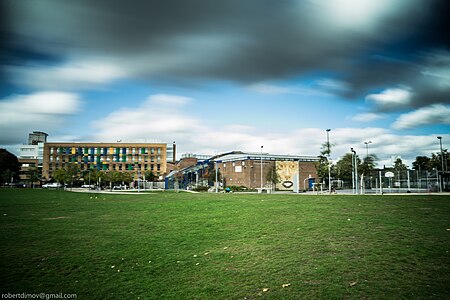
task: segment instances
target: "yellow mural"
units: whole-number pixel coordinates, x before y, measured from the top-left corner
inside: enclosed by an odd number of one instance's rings
[[[280,179],[280,184],[279,182],[276,186],[278,190],[293,190],[294,184],[294,176],[299,174],[299,166],[298,162],[290,161],[276,161],[276,170],[278,175]]]

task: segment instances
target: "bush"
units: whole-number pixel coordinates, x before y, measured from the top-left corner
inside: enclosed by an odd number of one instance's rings
[[[243,186],[226,186],[233,192],[238,192],[249,191],[249,189],[247,187]]]
[[[209,188],[208,186],[197,186],[199,187],[195,187],[193,190],[193,191],[202,192],[207,192]]]

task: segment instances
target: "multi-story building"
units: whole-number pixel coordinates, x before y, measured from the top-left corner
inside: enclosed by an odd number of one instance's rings
[[[222,187],[229,186],[241,186],[251,189],[257,189],[261,188],[273,190],[295,191],[311,189],[317,177],[316,163],[320,160],[315,156],[278,155],[265,153],[246,153],[238,151],[218,155],[202,161],[196,160],[194,156],[183,157],[179,164],[179,168],[167,176],[166,180],[169,189],[176,180],[181,188],[194,187],[201,185],[215,185],[215,179],[210,175],[216,172],[221,175],[217,177]],[[273,172],[277,174],[278,181],[276,185],[268,180],[268,172]]]
[[[81,171],[91,169],[96,169],[102,171],[111,171],[128,172],[137,175],[139,169],[140,172],[151,171],[158,176],[164,175],[167,171],[167,161],[173,160],[175,156],[175,145],[171,145],[168,158],[168,146],[164,143],[125,143],[120,142],[116,143],[45,143],[44,149],[43,170],[43,177],[48,180],[52,177],[55,170],[66,167],[69,163],[78,165]]]
[[[36,145],[40,143],[45,143],[47,140],[48,134],[43,132],[37,131],[33,131],[33,132],[29,134],[28,143],[28,145]]]
[[[28,144],[20,147],[18,160],[20,164],[20,172],[19,176],[22,183],[30,185],[33,184],[39,184],[39,180],[37,178],[41,177],[43,158],[44,144],[47,140],[48,134],[43,132],[35,131],[29,134],[28,140]],[[31,175],[35,173],[37,175]]]

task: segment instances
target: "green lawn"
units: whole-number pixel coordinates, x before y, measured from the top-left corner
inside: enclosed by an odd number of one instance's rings
[[[1,293],[76,293],[79,299],[275,299],[345,298],[356,299],[416,299],[425,298],[442,299],[450,297],[450,196],[409,196],[269,195],[161,193],[138,195],[101,195],[42,190],[0,189],[1,259],[0,267]]]

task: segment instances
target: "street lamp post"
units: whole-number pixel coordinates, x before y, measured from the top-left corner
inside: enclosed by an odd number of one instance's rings
[[[327,137],[327,153],[328,157],[327,161],[328,167],[328,184],[329,194],[331,194],[331,173],[330,156],[330,148],[329,135],[329,131],[330,133],[331,129],[326,129]]]
[[[436,138],[439,139],[440,144],[441,160],[441,176],[439,180],[440,188],[441,193],[443,190],[443,183],[444,165],[443,151],[442,146],[442,138],[443,137],[439,136]]]
[[[358,181],[357,164],[357,160],[356,151],[352,148],[351,147],[351,151],[353,154],[352,160],[355,160],[352,163],[354,167],[354,179],[355,193],[358,194]]]

